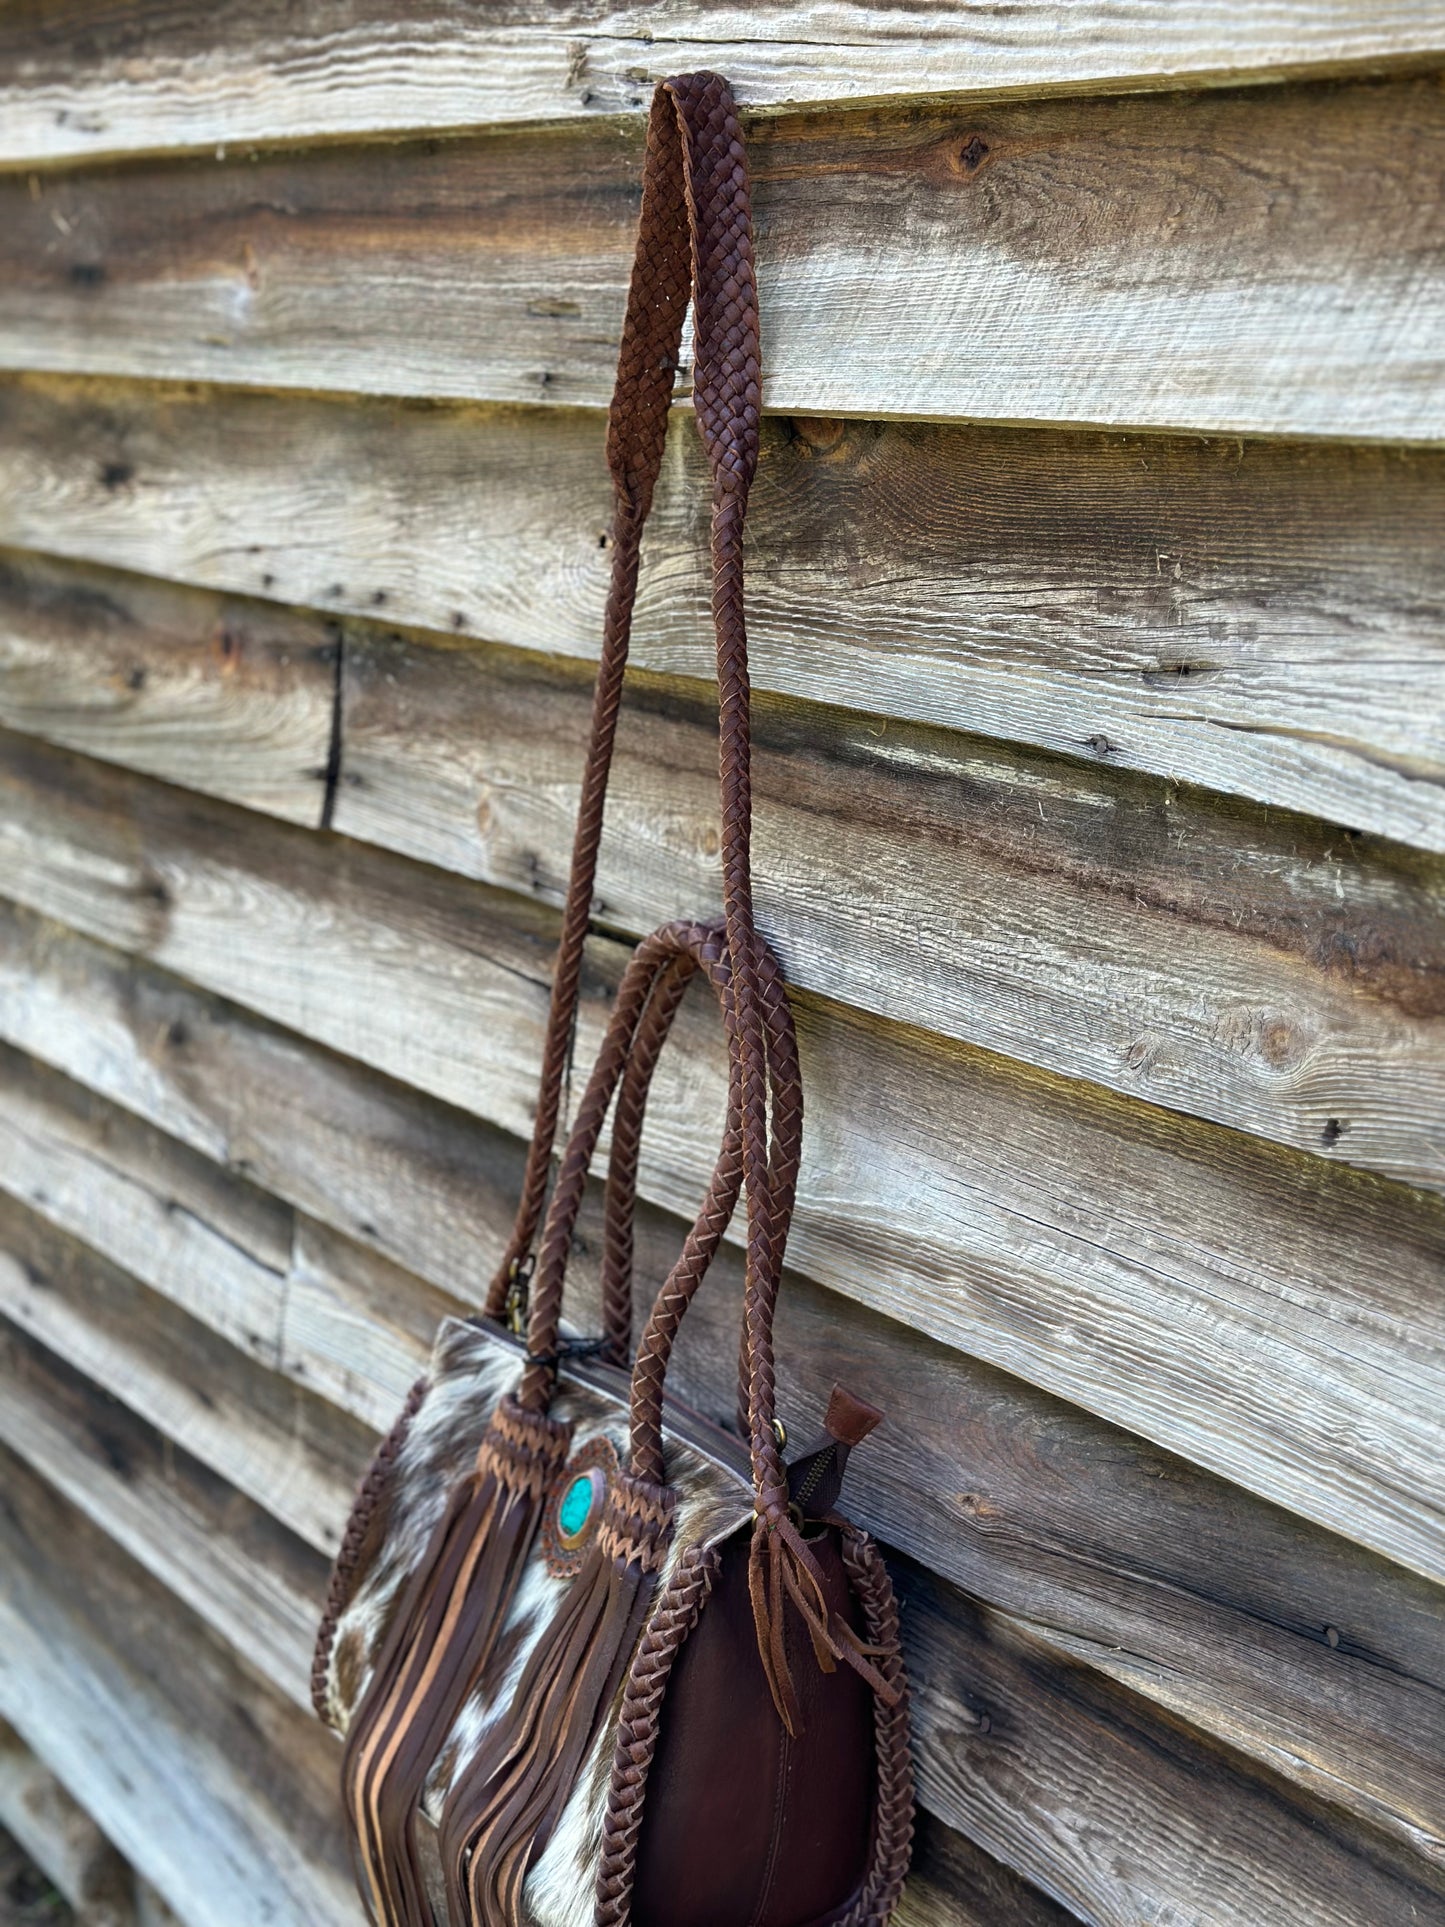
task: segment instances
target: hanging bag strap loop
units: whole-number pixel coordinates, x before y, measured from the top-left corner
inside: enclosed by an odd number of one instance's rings
[[[677,923],[659,928],[637,948],[619,988],[607,1031],[564,1153],[541,1240],[528,1332],[527,1371],[518,1396],[531,1409],[545,1410],[565,1348],[559,1338],[564,1275],[589,1167],[614,1092],[633,1120],[625,1141],[616,1125],[606,1205],[609,1238],[627,1235],[635,1203],[636,1134],[640,1130],[653,1075],[686,986],[697,973],[706,977],[725,1010],[733,990],[725,925]],[[662,1382],[679,1318],[710,1263],[733,1212],[742,1184],[740,1084],[735,1068],[730,1075],[727,1123],[713,1178],[677,1265],[657,1295],[633,1374],[633,1471],[655,1484],[663,1483]],[[795,1038],[782,975],[769,950],[763,945],[761,983],[768,1038],[768,1070],[774,1129],[768,1180],[776,1194],[790,1197],[800,1157],[802,1106]]]
[[[644,166],[643,203],[607,436],[607,456],[614,487],[611,577],[568,886],[544,1043],[538,1102],[515,1223],[486,1300],[487,1315],[500,1319],[529,1267],[546,1200],[577,1006],[638,577],[641,537],[664,456],[669,410],[689,296],[695,295],[695,408],[717,488],[736,499],[737,575],[740,590],[741,512],[758,453],[758,331],[746,178],[731,92],[720,78],[703,74],[664,84],[654,98]],[[611,1354],[625,1353],[626,1335],[609,1324],[605,1342]]]
[[[749,1578],[760,1646],[780,1712],[791,1727],[798,1709],[784,1651],[783,1623],[790,1605],[806,1619],[821,1659],[832,1644],[816,1562],[793,1521],[776,1423],[772,1326],[796,1175],[796,1155],[770,1151],[768,1038],[764,1014],[764,957],[754,918],[751,872],[750,689],[743,604],[743,524],[759,447],[760,373],[758,314],[746,159],[728,83],[705,72],[664,82],[654,96],[648,131],[639,232],[608,434],[608,456],[616,497],[614,565],[581,811],[545,1051],[542,1091],[517,1225],[487,1308],[497,1312],[532,1246],[541,1217],[572,1027],[637,577],[640,539],[665,450],[668,415],[689,292],[695,315],[694,405],[714,481],[711,539],[719,705],[721,829],[727,968],[724,1008],[747,1223],[742,1380],[757,1513]],[[533,1304],[524,1398],[541,1406],[549,1396],[562,1268],[544,1245],[545,1290]],[[656,979],[654,974],[623,980],[632,1004],[605,1048],[617,1053],[588,1090],[615,1089]],[[606,1345],[614,1356],[624,1350],[622,1295],[613,1278]],[[568,1187],[579,1197],[583,1175],[569,1149]],[[594,1139],[602,1118],[596,1114],[581,1135]],[[783,1100],[801,1107],[800,1087]],[[570,1197],[556,1225],[577,1208]]]

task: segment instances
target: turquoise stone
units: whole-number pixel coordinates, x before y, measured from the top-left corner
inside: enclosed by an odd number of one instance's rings
[[[574,1480],[563,1495],[559,1509],[558,1522],[562,1537],[574,1540],[584,1530],[594,1505],[595,1487],[591,1474],[582,1474]]]

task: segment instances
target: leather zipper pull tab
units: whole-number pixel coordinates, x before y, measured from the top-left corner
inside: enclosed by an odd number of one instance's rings
[[[882,1411],[835,1383],[824,1418],[824,1438],[789,1464],[788,1475],[791,1503],[803,1520],[824,1518],[837,1504],[851,1450],[868,1437],[883,1420]]]
[[[849,1391],[839,1383],[834,1384],[824,1420],[824,1430],[843,1447],[851,1448],[863,1442],[883,1420],[885,1414],[881,1410]]]

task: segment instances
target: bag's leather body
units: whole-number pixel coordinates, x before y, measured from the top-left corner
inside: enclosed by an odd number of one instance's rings
[[[872,1817],[876,1780],[873,1695],[847,1667],[826,1675],[817,1668],[797,1620],[787,1630],[804,1721],[798,1736],[789,1735],[777,1715],[759,1662],[748,1587],[746,1538],[736,1533],[723,1545],[721,1570],[698,1626],[682,1650],[670,1681],[642,1830],[632,1910],[635,1927],[711,1927],[723,1921],[756,1923],[756,1927],[794,1927],[843,1919],[864,1882],[872,1841]],[[862,1617],[847,1580],[838,1528],[824,1528],[813,1539],[830,1604],[863,1633]]]
[[[746,1569],[754,1498],[741,1442],[675,1411],[669,1422],[669,1482],[678,1494],[676,1530],[661,1590],[675,1577],[684,1550],[717,1548],[721,1567],[702,1613],[679,1651],[663,1700],[630,1905],[635,1927],[716,1927],[742,1921],[761,1927],[824,1927],[848,1917],[874,1845],[873,1816],[878,1780],[872,1692],[850,1669],[820,1672],[797,1621],[788,1627],[806,1720],[800,1737],[789,1736],[777,1715],[757,1651]],[[446,1321],[438,1334],[420,1398],[390,1441],[384,1479],[364,1487],[336,1576],[344,1601],[330,1617],[312,1683],[319,1712],[343,1736],[366,1689],[400,1597],[424,1556],[448,1492],[467,1471],[492,1408],[515,1382],[524,1349],[510,1333],[484,1322]],[[592,1927],[616,1735],[600,1728],[563,1817],[526,1882],[526,1927]],[[477,1680],[428,1781],[420,1814],[427,1853],[460,1759],[474,1752],[566,1589],[567,1576],[538,1557],[514,1599],[496,1660]],[[604,1442],[616,1453],[626,1452],[627,1378],[616,1369],[580,1367],[562,1372],[553,1413],[573,1428],[568,1467]],[[814,1524],[812,1531],[832,1603],[863,1631],[862,1613],[845,1571],[841,1527]],[[447,1916],[435,1865],[429,1883],[438,1921]],[[570,1485],[565,1466],[548,1503],[555,1510]]]
[[[427,1388],[395,1449],[385,1481],[375,1492],[357,1549],[350,1593],[336,1620],[317,1678],[325,1717],[344,1736],[363,1697],[401,1595],[423,1559],[450,1491],[469,1470],[492,1409],[517,1381],[524,1347],[498,1328],[449,1320],[439,1332],[425,1381]],[[506,1711],[506,1692],[560,1602],[569,1580],[539,1556],[530,1561],[513,1601],[492,1665],[474,1682],[450,1741],[427,1780],[421,1816],[435,1830],[459,1760],[473,1753],[489,1722]],[[529,1882],[528,1905],[537,1927],[571,1927],[594,1918],[590,1880],[600,1850],[613,1734],[598,1733],[575,1794]],[[675,1437],[669,1441],[670,1479],[678,1495],[678,1527],[664,1581],[689,1543],[712,1543],[746,1526],[751,1514],[751,1488],[746,1476]],[[610,1394],[567,1372],[560,1380],[552,1414],[572,1428],[569,1463],[603,1440],[617,1453],[627,1444],[626,1381]],[[555,1508],[561,1490],[548,1494]]]
[[[732,96],[716,75],[693,75],[659,86],[649,127],[641,224],[607,443],[616,496],[612,584],[533,1134],[514,1233],[480,1319],[444,1324],[430,1363],[365,1477],[334,1570],[312,1678],[317,1710],[343,1735],[343,1797],[360,1892],[377,1927],[863,1927],[890,1919],[909,1859],[913,1809],[907,1698],[891,1584],[873,1543],[835,1510],[847,1458],[881,1416],[836,1388],[818,1437],[789,1459],[775,1407],[772,1325],[801,1155],[802,1089],[787,987],[751,913],[749,682],[742,605],[742,527],[758,446],[759,352],[746,167]],[[718,660],[724,921],[665,926],[641,942],[627,968],[560,1161],[553,1165],[643,531],[660,464],[688,294],[696,322],[695,408],[714,479],[712,539]],[[633,1344],[632,1222],[645,1106],[655,1067],[687,985],[699,974],[714,989],[728,1037],[728,1111],[717,1163],[704,1200]],[[747,1200],[738,1433],[699,1419],[664,1396],[672,1342],[741,1199]],[[564,1276],[592,1156],[610,1115],[601,1337],[579,1344],[561,1332]]]

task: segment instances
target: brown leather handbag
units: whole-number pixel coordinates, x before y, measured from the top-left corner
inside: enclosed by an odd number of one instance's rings
[[[727,83],[705,73],[662,83],[649,122],[641,223],[607,442],[615,493],[612,584],[534,1134],[514,1234],[481,1319],[445,1323],[429,1364],[363,1482],[334,1572],[312,1678],[318,1711],[344,1734],[343,1796],[359,1885],[374,1921],[396,1927],[621,1927],[862,1927],[891,1917],[909,1859],[913,1818],[907,1699],[892,1589],[873,1542],[834,1510],[846,1460],[880,1415],[836,1389],[819,1438],[790,1459],[775,1412],[772,1325],[800,1157],[803,1094],[783,975],[754,926],[750,873],[749,692],[742,604],[742,525],[759,443],[759,345],[748,187],[740,129]],[[661,463],[688,293],[695,312],[695,408],[714,479],[712,535],[720,713],[724,922],[667,925],[639,945],[624,975],[601,1049],[547,1199],[637,578],[640,538]],[[724,1139],[706,1196],[632,1355],[632,1222],[641,1131],[650,1081],[684,991],[696,975],[712,984],[726,1025],[730,1071]],[[724,1431],[663,1395],[676,1330],[745,1191],[747,1223],[739,1434]],[[564,1273],[592,1154],[615,1103],[606,1193],[603,1336],[585,1343],[561,1335]]]

